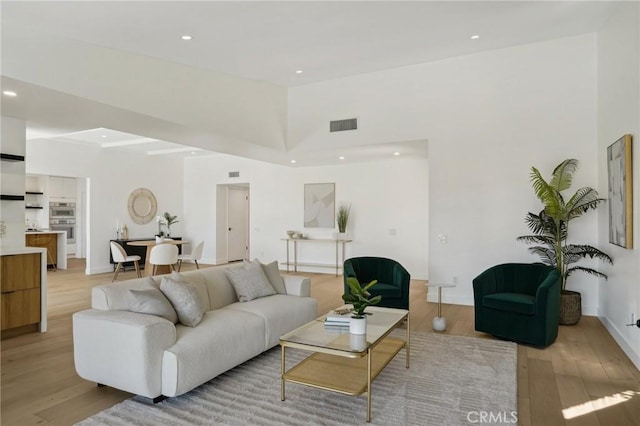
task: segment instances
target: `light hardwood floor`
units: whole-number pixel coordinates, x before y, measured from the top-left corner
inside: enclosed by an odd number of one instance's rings
[[[584,316],[576,326],[562,327],[557,341],[546,350],[518,345],[518,416],[520,425],[640,425],[640,373],[613,340],[597,318]],[[2,341],[1,356],[1,425],[70,425],[128,398],[130,394],[107,387],[99,387],[76,376],[73,361],[71,314],[90,306],[90,291],[93,286],[110,282],[112,274],[84,276],[84,262],[70,258],[69,269],[49,273],[49,331],[43,334],[34,333]],[[318,301],[318,315],[341,303],[342,278],[323,274],[302,274],[312,278],[312,294]],[[423,280],[411,282],[411,325],[414,330],[431,331],[431,318],[436,314],[436,304],[426,302],[426,288]],[[448,334],[487,338],[493,337],[474,331],[472,306],[443,305],[443,314],[448,320]],[[119,280],[134,278],[136,272],[128,271],[119,275]],[[183,270],[194,269],[193,265],[184,265]]]

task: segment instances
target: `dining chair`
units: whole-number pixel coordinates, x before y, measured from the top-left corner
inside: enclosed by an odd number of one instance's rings
[[[194,261],[197,269],[199,269],[198,260],[200,260],[202,256],[203,252],[204,241],[200,241],[194,248],[190,254],[182,254],[178,256],[178,271],[180,271],[182,263],[185,260],[190,261]]]
[[[112,281],[112,282],[116,280],[121,268],[124,262],[133,262],[135,267],[138,278],[142,277],[141,276],[139,262],[142,258],[138,255],[128,255],[123,247],[119,243],[112,241],[110,245],[113,260],[118,263],[117,264]]]
[[[171,266],[172,269],[175,270],[175,265],[178,261],[178,247],[173,244],[158,244],[151,249],[149,262],[152,266],[152,275],[156,274],[158,266]]]

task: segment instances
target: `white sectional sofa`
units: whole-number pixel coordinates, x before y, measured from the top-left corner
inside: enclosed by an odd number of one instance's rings
[[[132,311],[132,300],[141,292],[161,293],[157,289],[164,289],[163,276],[135,279],[92,288],[92,308],[73,314],[74,361],[77,373],[85,379],[157,400],[183,394],[234,367],[277,345],[280,336],[316,318],[317,301],[310,297],[310,280],[304,277],[288,276],[280,277],[275,261],[270,270],[264,269],[268,282],[281,280],[272,286],[275,294],[240,302],[236,287],[237,276],[229,278],[226,269],[242,273],[247,266],[240,265],[205,268],[180,274],[172,273],[173,282],[180,281],[196,291],[204,313],[200,322],[192,327],[158,316]],[[174,306],[181,320],[180,307]]]

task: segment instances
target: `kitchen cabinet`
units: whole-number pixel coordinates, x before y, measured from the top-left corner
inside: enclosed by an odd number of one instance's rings
[[[58,177],[49,177],[49,197],[57,199],[71,199],[75,200],[76,196],[76,178]]]
[[[31,233],[25,235],[25,245],[28,247],[39,247],[47,249],[47,265],[55,267],[57,265],[58,253],[58,234],[54,233]]]
[[[1,256],[0,269],[1,292],[0,297],[1,314],[0,327],[2,331],[10,329],[32,325],[36,325],[41,322],[41,253],[29,253],[25,254],[5,255]]]

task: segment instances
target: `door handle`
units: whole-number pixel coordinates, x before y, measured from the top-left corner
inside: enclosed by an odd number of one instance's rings
[[[229,226],[228,231],[231,231],[233,229],[230,227]]]

